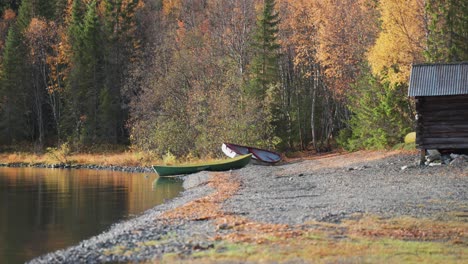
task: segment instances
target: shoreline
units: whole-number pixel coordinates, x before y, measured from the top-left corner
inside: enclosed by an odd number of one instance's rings
[[[384,152],[360,152],[270,167],[249,165],[243,169],[225,173],[202,172],[184,177],[184,190],[181,195],[130,220],[115,224],[107,231],[69,248],[50,253],[34,259],[28,263],[66,263],[141,262],[162,261],[189,262],[202,259],[218,263],[220,259],[233,263],[258,262],[275,263],[288,260],[299,263],[320,262],[322,258],[311,261],[324,253],[331,263],[348,259],[347,254],[357,254],[360,261],[377,262],[388,259],[373,259],[374,254],[383,250],[383,256],[388,253],[386,247],[380,248],[380,243],[393,245],[394,262],[400,262],[399,256],[406,256],[405,248],[415,246],[426,248],[431,242],[448,262],[457,263],[468,253],[467,221],[468,213],[468,162],[459,166],[422,167],[414,165],[417,158],[415,154]],[[410,253],[419,259],[424,252],[423,259],[432,260],[435,248],[418,254]],[[319,249],[322,253],[297,259],[298,254]],[[363,248],[359,243],[368,243],[369,238],[375,241]],[[275,251],[285,250],[278,260]],[[342,252],[343,248],[349,248],[350,252]]]
[[[118,171],[132,173],[154,173],[153,167],[129,166],[105,165],[83,164],[66,164],[60,163],[56,164],[36,163],[32,164],[30,163],[14,162],[12,163],[0,163],[0,167],[17,168],[35,168],[58,169],[82,169],[101,170]]]
[[[184,191],[177,197],[172,199],[166,203],[157,206],[144,212],[140,215],[134,218],[113,224],[107,231],[80,242],[76,245],[40,256],[25,263],[75,263],[79,262],[94,263],[121,261],[137,261],[150,260],[147,255],[143,255],[139,258],[122,258],[122,256],[106,256],[108,251],[123,245],[122,241],[129,245],[134,246],[140,242],[145,240],[150,241],[157,240],[164,236],[174,232],[180,232],[184,230],[181,226],[185,224],[183,221],[176,222],[158,221],[157,218],[166,212],[172,210],[197,199],[205,196],[215,191],[207,185],[209,178],[209,174],[204,172],[199,173],[186,176],[183,183]],[[164,250],[159,254],[164,253],[180,251],[184,251],[184,246],[174,242],[173,245],[166,245]],[[155,252],[146,252],[153,257]],[[138,237],[144,232],[144,237]],[[86,257],[85,261],[82,257]]]

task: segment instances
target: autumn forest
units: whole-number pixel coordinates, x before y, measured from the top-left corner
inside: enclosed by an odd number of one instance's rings
[[[170,153],[178,157],[217,155],[222,142],[233,142],[283,150],[306,150],[327,151],[339,146],[349,150],[389,147],[401,142],[404,135],[413,130],[414,114],[413,102],[407,95],[411,64],[468,61],[468,1],[462,0],[136,0],[1,0],[0,7],[0,144],[2,150],[25,144],[37,151],[67,143],[76,151],[94,146],[123,145],[160,156]]]

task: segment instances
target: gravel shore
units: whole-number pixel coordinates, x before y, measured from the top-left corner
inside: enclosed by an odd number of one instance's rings
[[[240,176],[245,187],[225,204],[225,210],[237,214],[243,214],[257,221],[287,224],[300,224],[312,220],[316,221],[337,222],[354,214],[374,214],[385,217],[403,216],[441,218],[447,212],[468,210],[468,163],[463,167],[442,166],[438,167],[426,167],[414,166],[417,162],[415,155],[393,155],[371,152],[332,157],[276,167],[266,167],[260,170],[256,167],[249,167],[241,171]]]
[[[241,188],[221,205],[223,210],[230,215],[241,215],[254,221],[295,225],[313,221],[337,222],[359,214],[372,214],[384,217],[410,216],[420,218],[444,219],[448,212],[468,212],[468,162],[456,166],[444,165],[436,167],[416,167],[416,155],[385,152],[359,152],[345,155],[334,155],[277,166],[257,166],[251,165],[230,174],[240,180]],[[189,255],[193,252],[212,248],[217,232],[224,232],[211,220],[169,220],[158,217],[163,213],[210,194],[214,191],[207,183],[212,174],[207,171],[185,177],[184,184],[185,191],[179,197],[146,212],[135,219],[114,225],[109,231],[69,248],[51,253],[32,260],[30,263],[95,263],[124,261],[131,262],[146,261],[160,258],[165,253],[175,253],[181,255]]]

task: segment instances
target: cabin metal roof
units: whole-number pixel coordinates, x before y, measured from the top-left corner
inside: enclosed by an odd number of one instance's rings
[[[456,95],[468,94],[468,62],[459,62],[461,63],[439,64],[423,64],[413,65],[410,76],[409,91],[409,96],[433,96]]]

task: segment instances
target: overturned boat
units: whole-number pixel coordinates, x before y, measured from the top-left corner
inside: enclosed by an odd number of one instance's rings
[[[232,158],[236,157],[240,155],[252,154],[252,160],[256,161],[261,164],[274,164],[281,161],[281,155],[276,152],[258,148],[246,146],[239,145],[231,143],[222,143],[222,150],[227,156]]]

